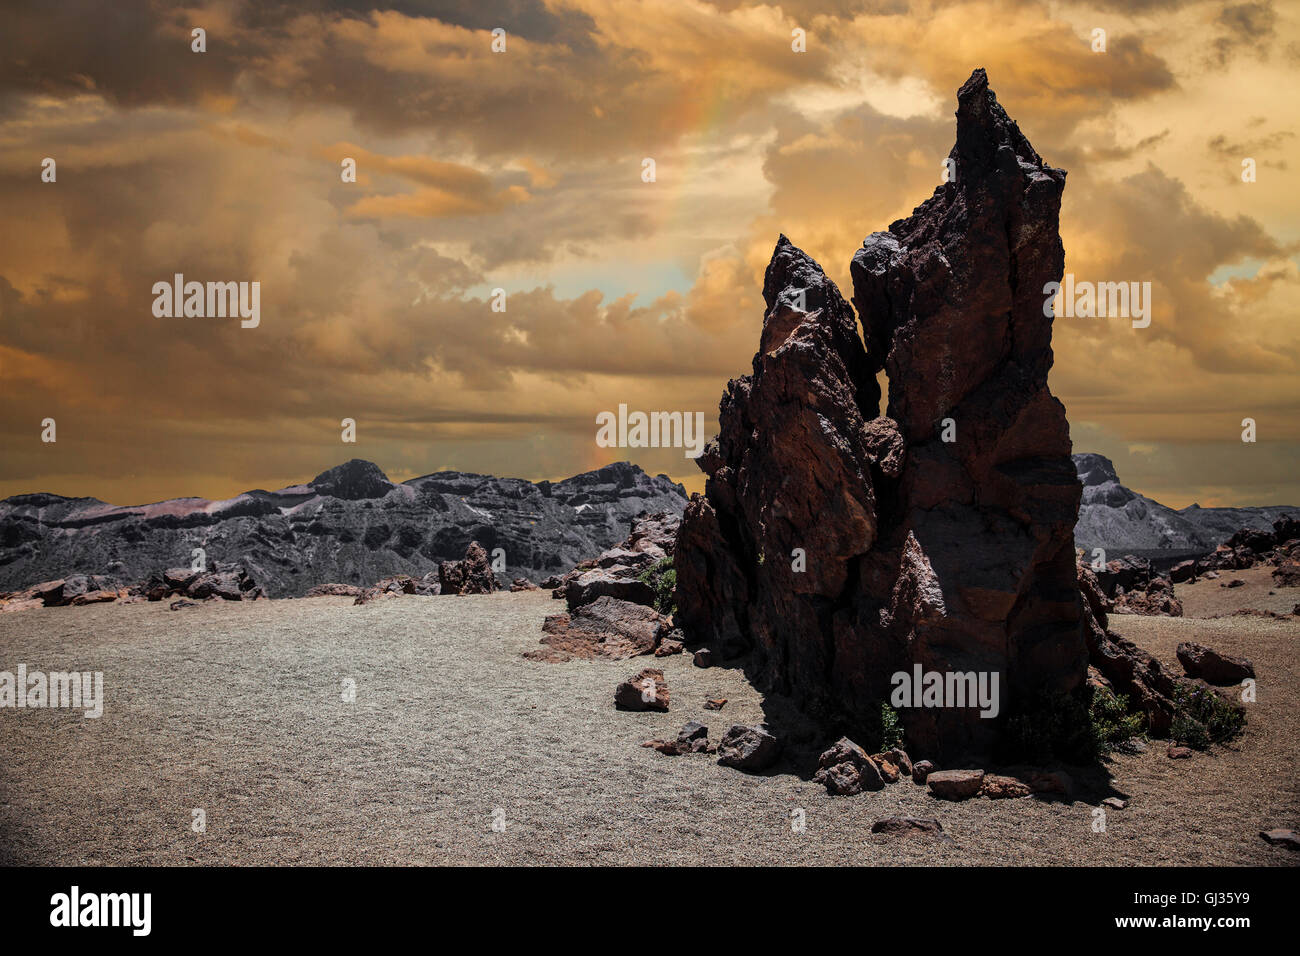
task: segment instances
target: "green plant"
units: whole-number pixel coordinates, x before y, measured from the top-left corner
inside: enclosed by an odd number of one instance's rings
[[[902,745],[904,733],[902,722],[897,711],[887,703],[882,702],[880,706],[880,737],[879,746],[876,752],[882,752]]]
[[[1089,708],[1089,720],[1091,729],[1092,751],[1099,756],[1112,752],[1116,747],[1133,738],[1143,736],[1145,728],[1145,719],[1143,715],[1129,712],[1127,696],[1117,695],[1106,687],[1095,687],[1092,692]]]
[[[1058,759],[1082,764],[1097,756],[1096,739],[1089,710],[1082,695],[1041,693],[1026,701],[1015,713],[1008,713],[998,744],[998,759],[1008,763],[1024,762],[1042,764]]]
[[[1175,709],[1169,735],[1175,740],[1197,749],[1206,750],[1211,742],[1224,743],[1239,735],[1245,724],[1245,712],[1212,689],[1183,681],[1176,687],[1174,701]]]
[[[654,605],[659,612],[665,614],[676,614],[675,594],[676,578],[672,557],[666,557],[640,573],[639,579],[651,587],[655,592]]]

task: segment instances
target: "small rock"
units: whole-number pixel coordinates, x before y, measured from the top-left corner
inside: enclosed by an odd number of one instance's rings
[[[984,778],[984,770],[950,770],[931,772],[927,778],[927,783],[932,793],[939,798],[956,801],[968,799],[979,792]]]
[[[825,786],[828,792],[834,795],[851,795],[867,790],[880,790],[885,784],[879,765],[858,745],[846,737],[842,738],[819,756],[819,768],[813,779]]]
[[[708,727],[700,722],[692,720],[685,724],[676,737],[679,741],[694,742],[698,740],[706,739],[708,735]]]
[[[1128,805],[1128,800],[1121,798],[1112,796],[1106,798],[1101,801],[1104,806],[1117,810],[1124,810]]]
[[[912,776],[913,772],[913,764],[908,754],[900,747],[896,747],[887,752],[886,756],[897,766],[901,774],[907,776]]]
[[[1013,777],[997,775],[986,775],[979,790],[982,794],[990,799],[1006,799],[1026,797],[1030,795],[1032,791],[1027,784]]]
[[[669,656],[682,653],[683,651],[683,645],[680,641],[668,639],[663,639],[655,649],[654,656],[659,657]]]
[[[1193,756],[1193,752],[1189,747],[1170,744],[1167,750],[1167,756],[1172,759],[1189,759]]]
[[[715,698],[713,699],[707,699],[703,706],[707,710],[721,710],[727,702],[727,698]]]
[[[696,667],[707,668],[711,666],[713,662],[712,657],[712,651],[707,648],[702,648],[694,652],[693,658],[693,662]]]
[[[1300,850],[1300,835],[1295,830],[1278,828],[1266,831],[1260,831],[1260,836],[1271,845],[1280,845],[1292,850]]]
[[[922,760],[915,763],[912,770],[912,778],[915,783],[919,785],[923,785],[927,782],[928,775],[936,770],[934,764],[928,760]]]
[[[734,725],[724,735],[717,748],[720,764],[750,771],[761,771],[771,766],[780,755],[781,743],[762,725],[750,726]]]
[[[689,745],[684,750],[682,743],[676,740],[668,741],[660,739],[652,739],[642,743],[641,747],[651,748],[664,755],[671,756],[676,756],[689,751]]]
[[[174,611],[182,609],[182,608],[199,606],[197,602],[184,599],[180,599],[169,603],[169,610]]]
[[[1237,588],[1245,585],[1245,581],[1241,579],[1235,579],[1235,578],[1225,583],[1221,583],[1219,587],[1232,588]]]
[[[620,710],[639,711],[667,711],[669,707],[669,691],[661,670],[646,668],[633,677],[619,684],[614,693],[615,706]]]
[[[876,764],[882,778],[888,783],[896,783],[899,778],[899,768],[890,760],[886,754],[876,754],[871,756],[872,761]]]

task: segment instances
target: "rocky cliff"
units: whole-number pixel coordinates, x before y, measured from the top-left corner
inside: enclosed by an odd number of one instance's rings
[[[489,553],[500,547],[505,553],[504,578],[540,579],[565,570],[625,538],[632,519],[641,512],[679,511],[685,506],[685,490],[664,476],[650,477],[630,463],[617,463],[555,483],[451,472],[436,473],[396,484],[371,462],[353,460],[324,472],[308,483],[272,491],[254,490],[223,501],[188,498],[122,508],[91,498],[67,498],[51,494],[23,494],[0,501],[0,591],[82,572],[108,575],[124,583],[142,580],[164,568],[190,565],[193,548],[204,548],[208,565],[221,561],[242,564],[271,597],[300,596],[313,586],[327,582],[364,585],[394,574],[424,575],[443,561],[462,558],[470,541],[478,540]]]
[[[1195,504],[1177,511],[1122,485],[1111,460],[1097,454],[1077,454],[1072,457],[1084,490],[1074,536],[1078,546],[1090,552],[1101,547],[1109,555],[1137,554],[1152,557],[1154,552],[1208,553],[1242,529],[1269,530],[1277,520],[1285,515],[1300,516],[1300,508],[1288,506],[1234,507],[1203,508]]]

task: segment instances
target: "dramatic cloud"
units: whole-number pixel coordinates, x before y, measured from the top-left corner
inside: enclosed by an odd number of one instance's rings
[[[712,429],[725,380],[748,370],[762,318],[761,274],[781,231],[816,257],[847,293],[847,263],[864,236],[907,214],[936,188],[953,135],[954,91],[977,65],[1047,161],[1070,170],[1062,216],[1068,270],[1086,281],[1150,281],[1153,322],[1142,330],[1121,319],[1057,319],[1054,389],[1070,410],[1077,448],[1114,455],[1126,481],[1173,504],[1300,500],[1296,475],[1300,193],[1289,183],[1300,31],[1294,11],[1268,2],[1105,4],[1102,8],[995,0],[851,0],[758,4],[735,0],[537,0],[425,3],[83,2],[10,3],[0,41],[0,200],[9,227],[0,238],[0,495],[42,489],[130,502],[188,494],[211,496],[299,481],[350,456],[370,457],[397,479],[445,468],[542,478],[563,476],[626,457],[699,488],[699,472],[679,449],[599,449],[594,415],[618,407],[704,411]],[[260,325],[245,330],[236,318],[154,318],[152,286],[180,273],[188,280],[260,282]],[[358,421],[358,445],[340,442],[341,419]],[[1244,417],[1258,420],[1259,443],[1239,441]],[[58,420],[58,442],[39,441],[44,418]],[[206,53],[191,52],[191,30],[206,30]],[[44,158],[57,161],[57,181],[41,181]],[[1094,28],[1107,30],[1106,51],[1094,51]],[[356,160],[356,182],[342,179],[344,159]],[[505,30],[505,53],[492,52],[496,28]]]

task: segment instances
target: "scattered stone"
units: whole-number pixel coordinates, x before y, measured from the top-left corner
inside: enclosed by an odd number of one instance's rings
[[[693,662],[696,667],[705,668],[712,666],[713,660],[713,655],[711,650],[707,648],[702,648],[694,652],[693,658]]]
[[[641,747],[651,748],[664,755],[671,756],[676,756],[690,751],[688,746],[684,748],[682,742],[675,740],[667,741],[656,738],[642,743]]]
[[[867,790],[880,790],[884,785],[884,780],[877,764],[862,748],[846,737],[842,737],[819,757],[819,768],[813,779],[824,785],[829,793],[836,795],[851,795]]]
[[[959,801],[975,796],[980,790],[985,775],[983,770],[950,770],[931,772],[926,779],[931,792],[937,797],[948,800]]]
[[[1246,581],[1235,578],[1225,583],[1220,583],[1220,588],[1236,588],[1245,586]]]
[[[1193,752],[1189,747],[1172,744],[1167,748],[1167,756],[1171,759],[1189,759],[1193,756]]]
[[[912,777],[915,784],[922,785],[926,784],[928,776],[936,769],[933,763],[928,760],[922,760],[913,764]]]
[[[990,799],[1005,799],[1026,797],[1033,793],[1029,785],[1013,777],[989,774],[985,776],[981,785],[979,792]]]
[[[1247,658],[1223,654],[1203,645],[1190,642],[1179,643],[1176,649],[1177,657],[1189,677],[1202,679],[1212,684],[1221,685],[1240,684],[1243,680],[1256,676],[1252,662]]]
[[[690,721],[678,732],[677,741],[684,749],[694,752],[708,752],[710,748],[708,737],[708,727],[700,722],[696,721]]]
[[[539,586],[527,578],[519,577],[513,580],[509,589],[512,592],[517,592],[539,590]]]
[[[614,693],[615,706],[620,710],[637,711],[667,711],[669,707],[669,691],[661,670],[647,668],[617,686]]]
[[[189,607],[194,607],[198,606],[197,602],[185,599],[179,599],[169,604],[169,610],[174,611]]]
[[[684,647],[681,641],[669,639],[663,639],[655,649],[654,654],[657,658],[679,654],[683,653]]]
[[[1113,796],[1105,798],[1101,801],[1104,806],[1117,810],[1124,810],[1128,805],[1128,800],[1118,797]]]
[[[754,726],[734,725],[724,735],[717,748],[720,764],[753,772],[763,771],[775,763],[781,752],[781,742],[769,732],[765,726],[759,725]]]
[[[727,702],[727,698],[715,698],[709,699],[704,703],[704,709],[716,711],[721,710]]]
[[[873,762],[877,767],[881,776],[886,783],[894,783],[898,782],[900,776],[898,767],[886,755],[882,754],[875,754],[871,756]]]

